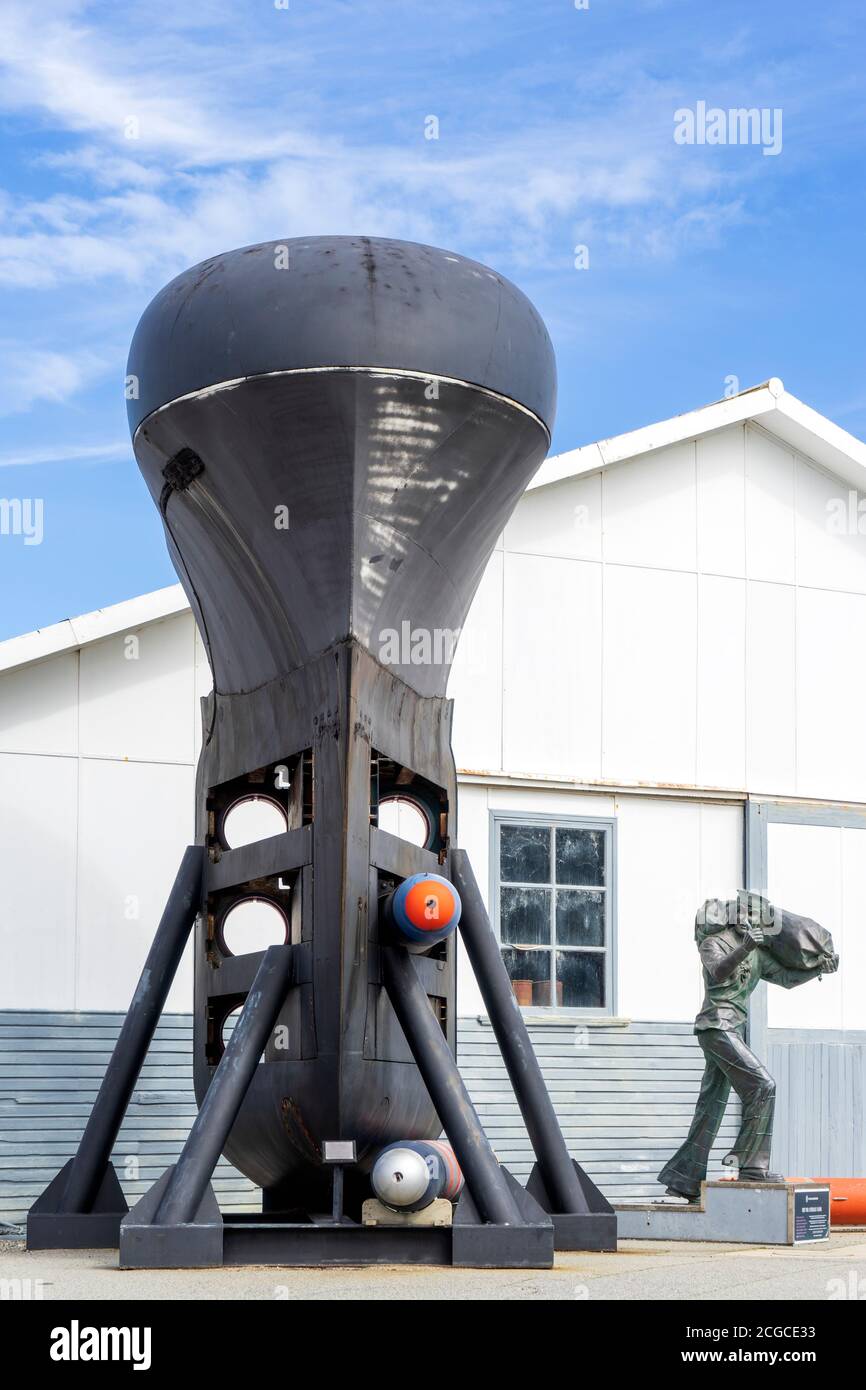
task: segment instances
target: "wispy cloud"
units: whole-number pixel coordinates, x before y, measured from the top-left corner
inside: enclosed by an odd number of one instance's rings
[[[18,452],[0,453],[0,468],[76,462],[100,462],[125,460],[129,458],[131,450],[128,440],[109,444],[81,445],[57,445],[34,448]]]
[[[106,371],[106,363],[95,354],[85,351],[72,354],[46,349],[23,347],[19,343],[0,342],[0,416],[28,411],[36,402],[64,402]]]
[[[472,93],[474,126],[459,119],[456,80],[444,72],[436,90],[444,124],[438,141],[424,140],[422,102],[410,130],[404,121],[388,142],[369,132],[370,110],[345,98],[343,129],[314,128],[303,102],[305,72],[336,39],[313,22],[274,18],[269,34],[245,34],[241,57],[236,44],[237,14],[219,5],[205,6],[194,28],[181,29],[155,12],[134,46],[88,21],[99,9],[76,3],[38,14],[28,5],[7,3],[0,18],[0,65],[5,77],[1,101],[8,111],[34,111],[74,142],[70,149],[39,155],[42,163],[89,190],[86,197],[63,194],[7,204],[0,226],[0,283],[33,290],[116,279],[133,285],[162,280],[193,260],[251,241],[331,230],[453,241],[471,249],[497,248],[499,264],[567,265],[574,233],[591,226],[595,237],[649,258],[703,242],[737,220],[734,172],[682,157],[670,138],[675,90],[612,52],[584,76],[584,87],[599,100],[548,103],[539,63],[506,75]],[[382,10],[368,6],[370,46],[376,49]],[[552,72],[573,87],[575,75],[553,58]],[[449,25],[460,24],[456,9],[447,5]],[[395,92],[406,107],[395,64]]]
[[[760,225],[788,170],[832,136],[801,115],[801,144],[785,161],[764,161],[757,150],[682,149],[673,142],[673,113],[684,101],[767,102],[797,114],[819,83],[804,84],[801,60],[779,37],[770,63],[755,47],[755,26],[742,15],[721,44],[709,44],[706,26],[684,27],[685,0],[631,0],[615,34],[605,7],[574,15],[563,47],[561,0],[529,7],[493,0],[485,27],[459,0],[438,0],[435,23],[416,16],[406,43],[388,0],[332,0],[326,5],[239,7],[228,0],[199,0],[193,7],[150,7],[146,26],[134,10],[81,0],[55,0],[50,7],[0,0],[0,106],[19,138],[11,150],[20,176],[0,198],[0,291],[63,307],[76,328],[77,352],[45,342],[45,323],[0,391],[0,410],[21,412],[43,401],[68,400],[92,381],[109,339],[117,368],[139,307],[174,273],[221,250],[262,240],[329,232],[395,236],[454,246],[528,282],[572,273],[575,243],[592,243],[593,263],[650,269],[723,245],[742,228]],[[846,77],[832,75],[847,97],[839,118],[847,127],[863,113]],[[424,119],[432,111],[441,121],[439,140],[424,140]],[[667,56],[670,36],[678,46],[676,63]]]

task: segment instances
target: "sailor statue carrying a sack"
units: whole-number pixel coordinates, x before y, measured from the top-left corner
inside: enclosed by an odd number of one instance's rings
[[[695,937],[703,968],[705,998],[694,1029],[705,1058],[705,1070],[692,1124],[685,1142],[658,1174],[669,1196],[693,1202],[699,1199],[701,1183],[706,1177],[709,1154],[718,1133],[732,1087],[743,1105],[740,1127],[734,1147],[722,1163],[735,1170],[739,1182],[785,1182],[782,1176],[769,1172],[776,1083],[745,1041],[749,998],[761,979],[790,989],[839,968],[830,933],[810,919],[777,908],[758,894],[741,891],[735,900],[709,899],[696,916]]]

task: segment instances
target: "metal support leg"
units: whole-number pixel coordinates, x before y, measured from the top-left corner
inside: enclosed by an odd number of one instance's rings
[[[90,1244],[116,1243],[119,1221],[127,1207],[109,1159],[200,904],[204,852],[202,846],[187,847],[173,886],[75,1157],[57,1176],[34,1205],[28,1217],[28,1244],[33,1248],[60,1248]]]
[[[388,947],[382,950],[384,984],[417,1065],[462,1169],[470,1192],[483,1221],[501,1225],[520,1224],[523,1219],[476,1114],[442,1030],[418,978],[412,958],[404,948]]]
[[[341,1164],[334,1165],[332,1181],[332,1219],[335,1224],[341,1224],[344,1216],[344,1170]]]
[[[230,1038],[180,1156],[172,1172],[154,1219],[153,1225],[170,1226],[193,1222],[269,1036],[283,1005],[289,985],[293,958],[293,947],[284,945],[268,947],[256,974],[239,1020]]]
[[[460,894],[463,905],[460,930],[506,1066],[547,1191],[556,1212],[585,1213],[589,1207],[567,1148],[520,1010],[516,1000],[467,855],[464,850],[454,849],[450,857],[451,876]]]

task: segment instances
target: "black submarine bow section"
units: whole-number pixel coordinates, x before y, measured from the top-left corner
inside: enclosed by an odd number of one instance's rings
[[[128,363],[129,415],[139,465],[164,519],[169,549],[202,631],[219,693],[253,690],[304,664],[350,636],[422,695],[444,695],[455,643],[498,534],[546,453],[555,411],[555,362],[547,330],[529,300],[504,278],[478,263],[427,246],[370,238],[324,237],[269,243],[218,256],[180,275],[155,297],[136,330]]]
[[[154,297],[137,326],[130,349],[127,372],[140,388],[127,401],[132,436],[150,414],[176,399],[226,382],[269,373],[343,367],[386,370],[393,368],[427,377],[445,377],[475,385],[522,406],[552,431],[556,401],[555,357],[545,325],[529,300],[516,286],[490,268],[462,256],[417,243],[368,237],[322,236],[263,243],[212,257],[177,276]]]

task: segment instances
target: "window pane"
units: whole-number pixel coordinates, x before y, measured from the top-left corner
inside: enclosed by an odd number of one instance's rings
[[[603,886],[605,881],[605,866],[604,861],[605,831],[574,828],[557,828],[556,833],[556,882],[563,884]]]
[[[605,894],[599,891],[584,891],[577,889],[564,889],[556,892],[556,937],[558,945],[571,946],[605,946]]]
[[[565,1007],[602,1008],[605,1003],[604,984],[605,952],[584,952],[556,951],[557,1003]]]
[[[550,828],[543,826],[521,825],[501,825],[500,830],[500,878],[502,882],[550,883]]]
[[[503,943],[518,943],[524,945],[542,945],[551,943],[550,904],[551,890],[546,888],[516,888],[502,887],[500,891],[500,935]]]
[[[551,963],[549,950],[523,950],[508,948],[503,950],[502,954],[517,1002],[522,1006],[548,1007],[551,1001],[550,974]]]

